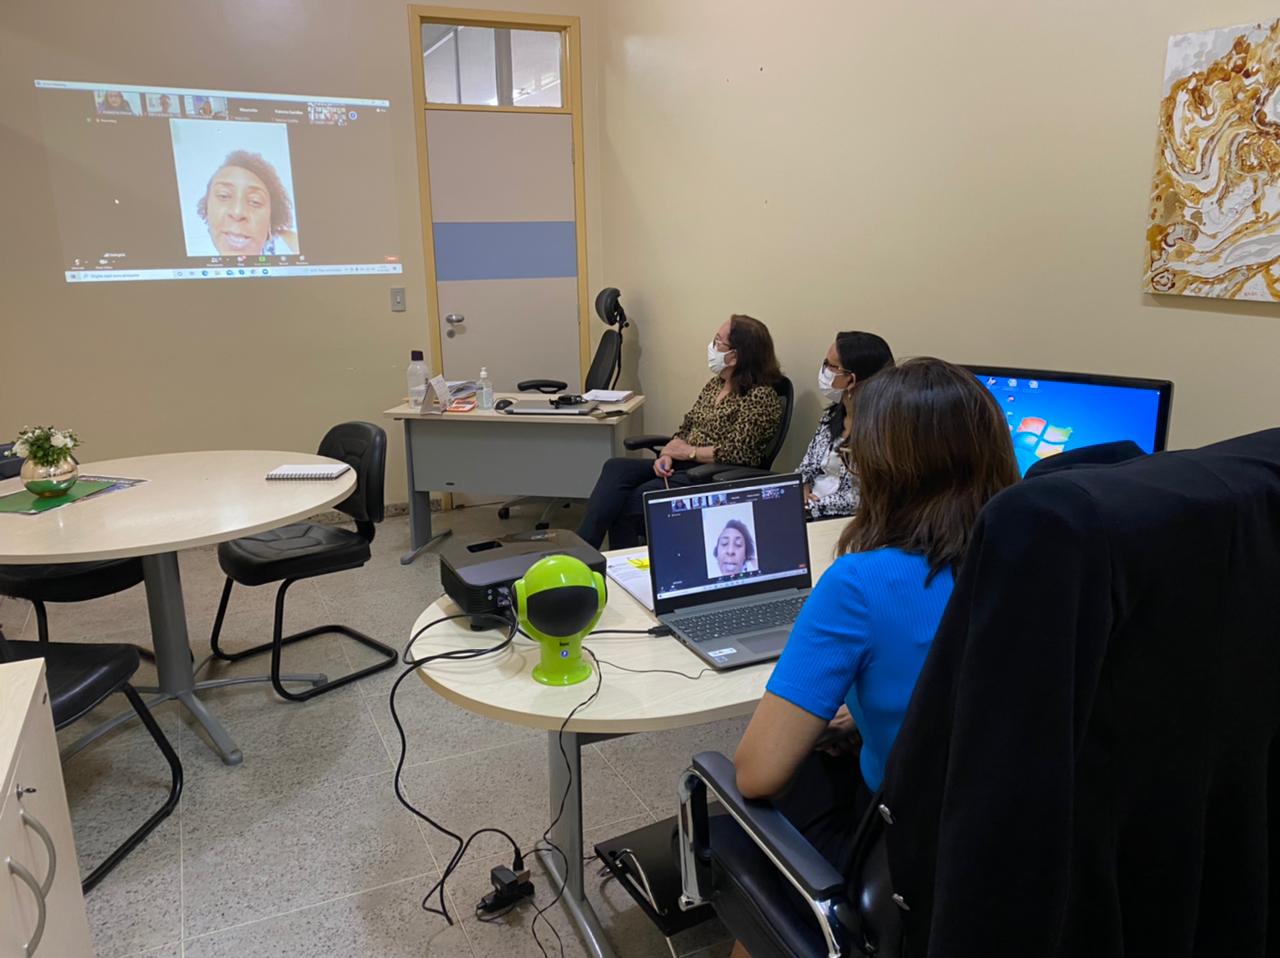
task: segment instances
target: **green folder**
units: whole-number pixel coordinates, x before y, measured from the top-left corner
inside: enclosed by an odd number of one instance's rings
[[[45,498],[38,497],[24,489],[0,498],[0,513],[12,513],[33,515],[56,509],[78,500],[100,493],[116,484],[112,481],[79,479],[65,494],[57,497]]]

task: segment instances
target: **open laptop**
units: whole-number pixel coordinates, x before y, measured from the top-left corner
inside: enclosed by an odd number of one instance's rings
[[[534,399],[532,400],[516,400],[501,411],[509,415],[568,416],[588,416],[596,409],[599,403],[593,401],[574,405],[558,406],[552,405],[550,399]]]
[[[655,615],[682,642],[718,671],[778,658],[812,584],[801,476],[793,474],[764,476],[746,480],[652,491],[643,497]]]

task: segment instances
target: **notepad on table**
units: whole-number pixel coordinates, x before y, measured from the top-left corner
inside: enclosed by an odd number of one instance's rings
[[[618,403],[625,402],[631,399],[634,395],[633,391],[629,390],[617,390],[593,389],[583,394],[583,398],[588,401],[593,401],[609,403]]]
[[[266,475],[266,480],[330,480],[338,478],[350,469],[348,464],[316,465],[301,464],[297,465],[283,465],[274,469]]]

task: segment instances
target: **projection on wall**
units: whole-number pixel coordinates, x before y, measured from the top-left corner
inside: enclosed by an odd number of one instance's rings
[[[1280,301],[1280,19],[1267,22],[1172,36],[1168,44],[1158,135],[1158,153],[1151,195],[1147,290],[1155,293],[1266,301]]]
[[[401,272],[397,210],[392,184],[389,104],[388,100],[39,80],[35,81],[49,156],[49,167],[64,258],[62,269],[68,283],[132,280],[235,279]]]

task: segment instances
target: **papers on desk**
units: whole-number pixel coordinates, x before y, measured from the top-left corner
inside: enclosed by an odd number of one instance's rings
[[[634,392],[630,390],[618,390],[592,389],[583,394],[583,398],[588,401],[592,401],[610,403],[619,403],[628,401],[634,396]]]
[[[608,576],[651,612],[654,608],[654,602],[647,549],[625,555],[608,557],[606,566]]]

